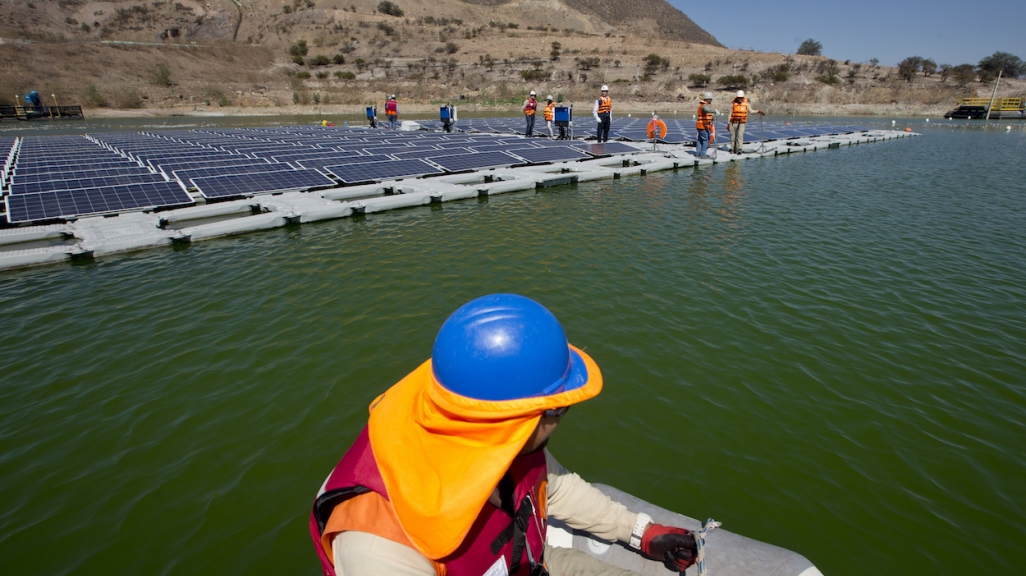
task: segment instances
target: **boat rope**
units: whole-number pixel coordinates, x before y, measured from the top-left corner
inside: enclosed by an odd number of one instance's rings
[[[723,524],[710,518],[702,524],[702,529],[693,533],[695,540],[697,549],[696,562],[699,576],[708,576],[708,572],[705,561],[705,537],[712,531]]]

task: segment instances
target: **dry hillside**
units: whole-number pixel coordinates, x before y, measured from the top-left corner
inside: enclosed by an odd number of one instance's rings
[[[715,39],[662,0],[393,0],[395,10],[376,0],[174,0],[3,0],[0,4],[0,103],[12,103],[14,95],[35,89],[64,103],[79,103],[94,109],[133,109],[145,113],[179,113],[310,112],[316,104],[327,110],[354,112],[364,103],[381,102],[387,93],[396,92],[405,110],[428,110],[440,102],[457,101],[466,109],[516,110],[529,88],[586,105],[601,84],[610,84],[618,109],[691,109],[701,90],[729,92],[744,84],[756,103],[776,112],[937,113],[977,86],[957,86],[937,76],[906,81],[887,68],[809,57],[724,49]],[[1010,83],[1002,93],[1022,91],[1022,84]]]

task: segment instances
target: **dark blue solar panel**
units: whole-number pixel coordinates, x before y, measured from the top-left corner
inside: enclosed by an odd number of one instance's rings
[[[382,154],[377,154],[373,155],[353,156],[338,158],[339,157],[296,160],[295,163],[305,168],[322,168],[329,165],[350,164],[376,162],[392,160],[390,156]]]
[[[443,173],[439,169],[420,159],[407,159],[403,160],[394,160],[366,163],[356,163],[328,166],[324,168],[345,183],[350,183],[381,180]]]
[[[574,144],[573,146],[595,156],[602,156],[611,154],[630,153],[635,153],[640,151],[638,149],[626,144],[617,142],[606,142],[604,143],[586,143]]]
[[[265,160],[252,158],[239,158],[228,160],[214,160],[198,162],[179,162],[163,163],[159,165],[159,169],[163,172],[168,175],[175,171],[198,168],[249,165],[265,162]],[[274,163],[267,164],[274,166]]]
[[[590,156],[579,149],[573,148],[569,146],[559,147],[529,148],[509,150],[509,152],[526,160],[531,163],[544,163],[560,161],[575,160],[590,158]]]
[[[153,182],[166,182],[163,177],[156,174],[147,173],[141,174],[118,176],[109,176],[63,180],[53,180],[36,182],[12,184],[10,188],[12,194],[25,194],[59,190],[69,190],[97,188],[127,184]]]
[[[487,152],[463,154],[454,154],[428,157],[427,159],[448,171],[453,172],[483,168],[513,165],[523,163],[519,159],[504,152]]]
[[[431,155],[445,154],[450,153],[469,152],[469,150],[465,148],[458,148],[442,150],[437,148],[430,149],[419,149],[407,152],[396,152],[389,155],[397,159],[421,159]]]
[[[292,169],[290,165],[282,163],[272,164],[268,163],[232,166],[225,166],[189,169],[178,170],[173,172],[174,177],[184,184],[188,184],[190,179],[217,176],[266,172],[274,172],[288,169]]]
[[[205,198],[219,198],[297,190],[304,190],[312,188],[331,187],[338,186],[335,181],[316,170],[287,170],[283,171],[198,178],[192,179],[193,186],[199,190]]]
[[[182,206],[193,204],[193,200],[177,183],[163,182],[134,184],[80,190],[44,192],[35,194],[10,195],[6,198],[8,221],[12,223],[26,222],[100,214],[136,209]]]
[[[148,169],[136,165],[120,168],[111,168],[107,169],[53,172],[42,173],[26,175],[18,175],[12,176],[12,182],[23,183],[39,182],[57,180],[57,181],[75,179],[103,177],[108,176],[152,174]]]

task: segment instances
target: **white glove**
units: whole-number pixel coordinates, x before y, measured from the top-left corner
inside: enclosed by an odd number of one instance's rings
[[[597,123],[601,123],[603,121],[597,116],[595,116],[596,121]]]

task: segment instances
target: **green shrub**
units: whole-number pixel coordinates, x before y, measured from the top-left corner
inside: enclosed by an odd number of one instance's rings
[[[654,53],[651,53],[644,58],[645,68],[645,75],[651,75],[655,73],[660,69],[664,70],[668,68],[670,63],[669,59],[660,56]]]
[[[689,81],[695,86],[705,86],[712,81],[712,75],[708,74],[703,74],[693,73],[688,76]]]
[[[322,66],[327,65],[331,63],[331,59],[327,56],[322,54],[323,55],[318,55],[314,57],[310,61],[310,65],[317,66]]]
[[[383,0],[378,5],[376,10],[380,13],[392,16],[399,17],[405,16],[403,10],[395,3],[387,0]]]
[[[156,67],[150,70],[150,74],[155,85],[163,87],[169,87],[173,85],[170,75],[170,68],[165,64],[158,64]]]
[[[308,46],[306,40],[300,40],[294,44],[290,46],[289,50],[289,54],[293,56],[306,56],[308,52]]]
[[[292,58],[293,62],[299,65],[304,65],[305,62],[302,56],[297,55]]]
[[[395,29],[391,26],[384,22],[378,22],[376,26],[380,30],[387,36],[391,36],[395,34]]]
[[[311,76],[310,72],[305,71],[301,71],[296,73],[295,77],[299,79],[309,79]]]
[[[836,84],[840,82],[840,78],[837,76],[824,75],[820,75],[815,77],[816,80],[825,84],[832,85]]]
[[[456,53],[460,50],[460,46],[455,43],[450,41],[446,43],[445,48],[445,53],[452,55]]]
[[[332,59],[333,63],[337,65],[341,65],[345,64],[345,59],[343,55],[341,54],[336,54]]]
[[[533,69],[531,70],[520,70],[519,74],[524,81],[533,82],[546,81],[550,76],[550,72],[538,69]]]
[[[232,105],[232,101],[225,97],[223,97],[218,100],[218,105],[221,107],[231,106]]]
[[[109,104],[103,94],[97,89],[95,85],[89,85],[84,96],[84,100],[89,104],[95,107],[108,107]]]
[[[746,89],[750,80],[744,75],[725,75],[717,79],[717,83],[728,89]]]
[[[338,79],[343,80],[355,80],[356,76],[353,72],[349,71],[336,71],[334,74]]]
[[[776,66],[771,67],[762,72],[762,77],[766,80],[777,82],[785,82],[789,80],[790,76],[790,65],[786,63],[783,63]]]
[[[327,79],[329,75],[330,74],[326,71],[320,71],[316,73],[316,77],[319,79]]]

